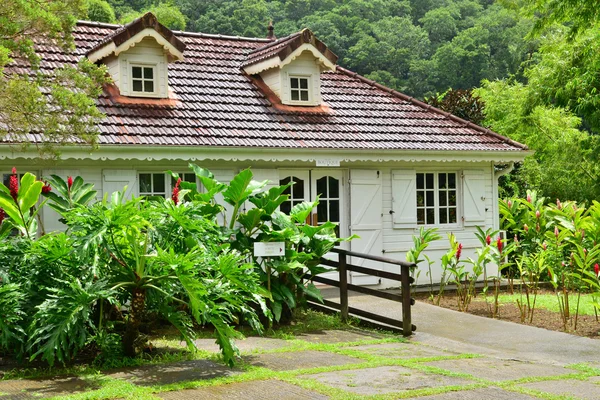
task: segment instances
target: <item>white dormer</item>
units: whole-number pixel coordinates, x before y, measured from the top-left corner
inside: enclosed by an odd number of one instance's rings
[[[310,30],[306,29],[300,32],[283,39],[275,41],[255,50],[249,54],[248,59],[243,66],[244,71],[250,75],[260,76],[264,82],[279,98],[282,104],[297,106],[318,106],[322,105],[321,90],[321,73],[328,70],[335,70],[335,64],[338,58],[324,44],[316,39]]]
[[[183,59],[183,53],[185,46],[170,30],[159,23],[151,12],[118,30],[88,52],[87,57],[93,62],[102,61],[107,67],[114,82],[122,96],[150,98],[167,98],[169,93],[168,86],[168,63]]]

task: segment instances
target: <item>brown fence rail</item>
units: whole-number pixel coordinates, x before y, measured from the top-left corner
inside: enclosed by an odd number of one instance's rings
[[[324,305],[330,308],[339,310],[343,321],[351,314],[396,327],[402,330],[403,336],[409,336],[417,329],[411,322],[411,306],[415,303],[410,294],[410,285],[414,280],[410,275],[410,270],[415,264],[367,254],[358,253],[342,249],[334,248],[332,252],[339,254],[339,261],[322,259],[321,264],[335,268],[339,273],[339,281],[318,276],[311,277],[313,281],[336,287],[340,289],[340,304],[324,299]],[[348,306],[348,290],[400,302],[402,306],[402,322],[397,320]],[[401,282],[401,294],[399,295],[348,283],[348,271],[357,272]],[[347,256],[377,261],[383,263],[400,266],[400,274],[363,267],[348,263]]]

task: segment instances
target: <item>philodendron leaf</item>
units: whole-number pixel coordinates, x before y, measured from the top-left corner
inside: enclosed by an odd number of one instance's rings
[[[26,173],[21,180],[21,186],[19,190],[18,197],[18,202],[22,212],[25,213],[32,207],[36,204],[40,197],[43,185],[43,182],[35,180],[35,176],[29,173]]]
[[[228,187],[223,193],[224,200],[234,206],[240,206],[249,196],[255,190],[261,188],[256,186],[261,184],[255,181],[252,181],[253,174],[248,168],[238,173],[231,181]],[[268,181],[264,181],[261,187],[265,186]]]
[[[250,231],[263,223],[261,217],[266,214],[264,210],[259,208],[253,208],[247,212],[238,216],[238,222],[248,231]]]
[[[303,202],[293,207],[290,212],[290,216],[293,221],[299,223],[304,223],[311,213],[314,208],[319,204],[318,198],[313,202]]]
[[[0,191],[0,206],[11,219],[17,223],[22,223],[22,219],[16,204],[15,204],[14,200],[10,195]]]
[[[322,303],[323,303],[323,298],[320,291],[314,284],[314,283],[310,282],[307,286],[300,285],[300,286],[306,295]]]

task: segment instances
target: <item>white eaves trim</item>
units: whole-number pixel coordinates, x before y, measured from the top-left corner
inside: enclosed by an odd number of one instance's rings
[[[289,64],[305,51],[311,52],[323,70],[335,71],[336,66],[312,45],[309,43],[304,43],[288,56],[284,60],[280,60],[278,56],[274,55],[269,58],[254,64],[244,67],[244,70],[247,74],[252,75],[258,74],[266,70],[277,67],[281,68]]]
[[[113,54],[117,56],[121,53],[133,47],[147,37],[151,37],[155,39],[159,45],[163,47],[170,55],[172,59],[180,61],[184,59],[183,53],[178,50],[174,46],[155,30],[150,28],[145,28],[125,42],[118,46],[117,47],[113,41],[92,53],[88,54],[88,59],[93,63]]]
[[[403,150],[375,151],[353,150],[341,151],[322,149],[277,149],[265,148],[249,149],[234,147],[227,148],[219,147],[189,146],[138,146],[102,145],[91,153],[89,148],[72,146],[61,147],[61,159],[90,160],[144,160],[148,161],[169,160],[181,160],[186,161],[207,160],[240,161],[256,161],[279,162],[288,161],[313,163],[320,159],[335,160],[344,163],[359,162],[364,163],[425,162],[491,162],[502,164],[513,162],[522,162],[527,156],[532,155],[534,151],[506,151],[502,152],[482,151],[417,151]],[[35,151],[21,151],[9,145],[0,145],[0,160],[27,159],[39,159],[39,154]]]

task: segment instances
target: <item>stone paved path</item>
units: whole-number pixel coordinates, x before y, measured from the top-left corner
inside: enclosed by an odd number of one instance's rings
[[[596,363],[569,364],[536,360],[531,362],[511,357],[503,357],[497,353],[473,354],[473,346],[457,341],[448,346],[448,339],[428,336],[424,343],[415,338],[405,342],[398,337],[359,330],[315,332],[298,336],[295,340],[249,338],[239,343],[242,358],[236,368],[229,368],[213,360],[195,360],[109,371],[101,375],[0,381],[0,399],[80,398],[93,399],[139,398],[170,399],[350,399],[377,396],[428,400],[543,399],[600,399],[600,366]],[[211,340],[199,340],[196,345],[209,352],[218,351]]]

